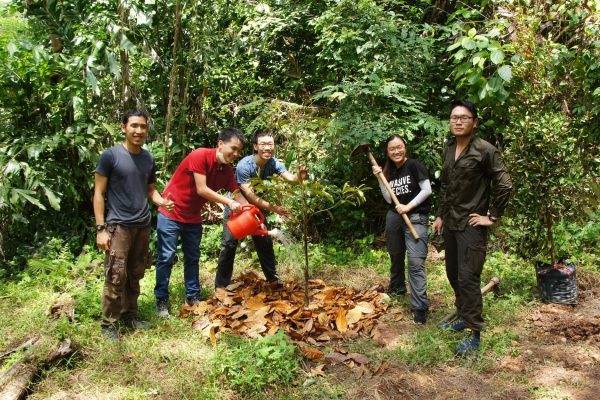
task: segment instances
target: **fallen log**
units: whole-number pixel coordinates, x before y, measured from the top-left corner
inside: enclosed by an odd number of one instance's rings
[[[7,382],[4,384],[0,393],[0,400],[19,400],[25,393],[29,384],[34,378],[40,369],[35,365],[20,361],[14,365],[7,371],[6,376]]]
[[[66,339],[61,342],[57,348],[52,351],[40,362],[36,363],[34,350],[39,347],[34,344],[27,352],[24,357],[7,370],[0,378],[0,400],[17,400],[23,397],[26,393],[28,387],[42,368],[49,366],[58,360],[73,354],[76,350],[70,339]]]
[[[34,336],[25,341],[0,355],[0,361],[4,360],[5,359],[12,354],[17,352],[23,349],[26,349],[34,344],[39,338],[39,336]]]

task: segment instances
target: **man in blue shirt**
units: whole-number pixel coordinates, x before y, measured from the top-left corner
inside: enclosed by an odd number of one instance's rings
[[[266,179],[273,175],[278,175],[288,181],[296,181],[306,179],[308,171],[305,167],[299,166],[297,175],[290,173],[283,164],[273,156],[275,148],[274,131],[257,131],[253,137],[254,154],[244,157],[238,164],[236,168],[236,179],[244,196],[250,203],[267,212],[274,212],[284,217],[288,215],[289,211],[281,206],[269,202],[256,195],[251,186],[250,179],[256,177]],[[215,288],[222,288],[229,285],[232,277],[234,260],[238,241],[231,233],[226,224],[229,217],[229,209],[226,207],[223,228],[223,233],[215,283]],[[252,236],[260,263],[267,282],[274,283],[280,281],[276,271],[276,263],[273,246],[273,242],[271,236]]]

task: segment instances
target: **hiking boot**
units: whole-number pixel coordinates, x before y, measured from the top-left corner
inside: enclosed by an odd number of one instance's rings
[[[425,324],[427,319],[427,310],[414,310],[413,313],[413,317],[414,323],[419,324]]]
[[[150,329],[150,324],[147,322],[141,319],[136,314],[136,316],[129,318],[124,319],[123,322],[126,328],[133,330],[146,330]]]
[[[186,304],[191,307],[194,307],[199,305],[200,301],[199,299],[195,298],[187,298],[186,300]]]
[[[120,336],[119,329],[117,325],[111,325],[107,326],[102,326],[101,331],[102,329],[102,334],[105,339],[112,342],[119,342],[120,340]]]
[[[472,331],[455,350],[454,353],[457,356],[465,356],[475,351],[479,348],[480,342],[480,331]]]
[[[167,318],[170,316],[169,311],[169,304],[167,299],[157,299],[156,308],[156,313],[158,317],[163,318]]]
[[[283,287],[284,285],[284,283],[278,278],[266,282],[271,289],[278,289]]]
[[[450,322],[445,322],[438,325],[440,329],[447,330],[451,330],[457,332],[462,331],[466,329],[466,325],[464,321],[460,319]]]

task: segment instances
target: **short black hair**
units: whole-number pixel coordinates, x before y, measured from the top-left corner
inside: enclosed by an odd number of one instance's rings
[[[474,119],[478,119],[477,109],[474,103],[465,100],[459,99],[457,99],[452,102],[449,109],[450,113],[451,113],[454,108],[461,106],[467,108],[471,113]]]
[[[257,144],[260,137],[267,136],[274,138],[275,136],[275,132],[270,130],[260,130],[256,132],[255,132],[252,140],[253,144]]]
[[[228,142],[235,138],[239,139],[243,146],[247,143],[247,142],[245,137],[241,130],[232,127],[228,127],[221,130],[218,136],[218,141]]]
[[[122,119],[122,124],[126,126],[128,122],[130,117],[134,116],[143,117],[145,118],[147,123],[149,122],[149,115],[147,111],[142,109],[130,109],[124,112]]]

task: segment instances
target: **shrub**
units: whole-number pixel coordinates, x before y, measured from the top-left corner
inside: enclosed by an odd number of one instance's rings
[[[266,389],[276,384],[287,384],[292,381],[298,368],[298,361],[295,355],[295,347],[289,341],[282,331],[278,331],[274,336],[261,338],[255,341],[244,340],[236,337],[229,338],[229,346],[222,346],[211,361],[214,378],[220,377],[239,392],[242,398],[258,397]]]

